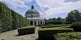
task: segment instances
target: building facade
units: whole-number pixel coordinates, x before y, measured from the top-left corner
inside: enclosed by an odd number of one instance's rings
[[[26,14],[25,12],[25,17],[28,19],[29,23],[29,25],[33,25],[37,26],[40,25],[44,25],[45,23],[44,19],[42,19],[40,18],[40,14],[36,9],[35,11],[34,6],[31,6],[31,9],[27,10]]]

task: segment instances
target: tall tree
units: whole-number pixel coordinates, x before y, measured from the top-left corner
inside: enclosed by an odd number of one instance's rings
[[[78,10],[74,10],[75,16],[77,22],[80,22],[81,18],[81,16]]]
[[[62,18],[60,17],[57,18],[58,21],[62,21]]]
[[[66,22],[68,23],[79,22],[81,19],[81,18],[80,14],[78,10],[74,10],[70,12],[69,12],[67,17],[66,18]]]

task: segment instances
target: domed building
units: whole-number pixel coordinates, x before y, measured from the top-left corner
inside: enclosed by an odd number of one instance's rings
[[[40,14],[36,9],[35,11],[34,6],[31,6],[31,9],[27,10],[26,14],[25,12],[25,17],[28,19],[29,23],[29,25],[36,25],[34,26],[40,25],[44,25],[45,23],[45,21],[44,20],[40,18]]]

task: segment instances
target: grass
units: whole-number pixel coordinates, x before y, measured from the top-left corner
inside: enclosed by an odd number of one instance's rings
[[[59,26],[57,25],[62,26],[67,26],[72,24],[51,24],[47,26],[54,25]]]
[[[35,26],[28,26],[24,27],[18,29],[30,28],[35,28]]]
[[[66,28],[60,27],[56,27],[54,28],[39,28],[39,30],[74,30],[71,28]]]
[[[59,24],[55,25],[46,25],[41,28],[48,28],[59,27],[64,27],[68,28],[72,25],[70,24]]]
[[[73,30],[73,28],[69,28],[71,24],[58,24],[56,25],[47,25],[44,27],[40,27],[39,30]],[[51,28],[51,26],[52,26],[52,27]]]

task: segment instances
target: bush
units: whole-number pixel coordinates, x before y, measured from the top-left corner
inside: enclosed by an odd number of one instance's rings
[[[75,23],[72,23],[71,28],[75,29],[74,30],[74,31],[78,31],[79,32],[80,31],[81,33],[81,23],[77,22],[73,22]]]
[[[54,25],[51,24],[49,25],[42,26],[42,28],[48,28],[59,27],[64,27],[69,28],[70,26],[70,24],[66,24]]]
[[[55,36],[56,40],[81,40],[81,32],[70,32],[66,33],[59,33]]]
[[[18,31],[18,35],[20,35],[31,34],[35,33],[35,27],[22,27],[24,28],[19,28]]]
[[[0,2],[0,32],[10,31],[11,30],[15,29],[25,26],[29,25],[28,24],[28,20],[24,17],[19,14],[13,10],[11,9],[6,5],[2,2]]]
[[[58,27],[56,28],[40,28],[38,32],[39,38],[39,40],[54,40],[55,39],[53,35],[57,34],[58,33],[68,32],[72,32],[74,30],[71,28],[66,28]]]
[[[61,27],[61,25],[45,25],[47,26],[42,26],[42,28],[50,28],[57,27]]]

